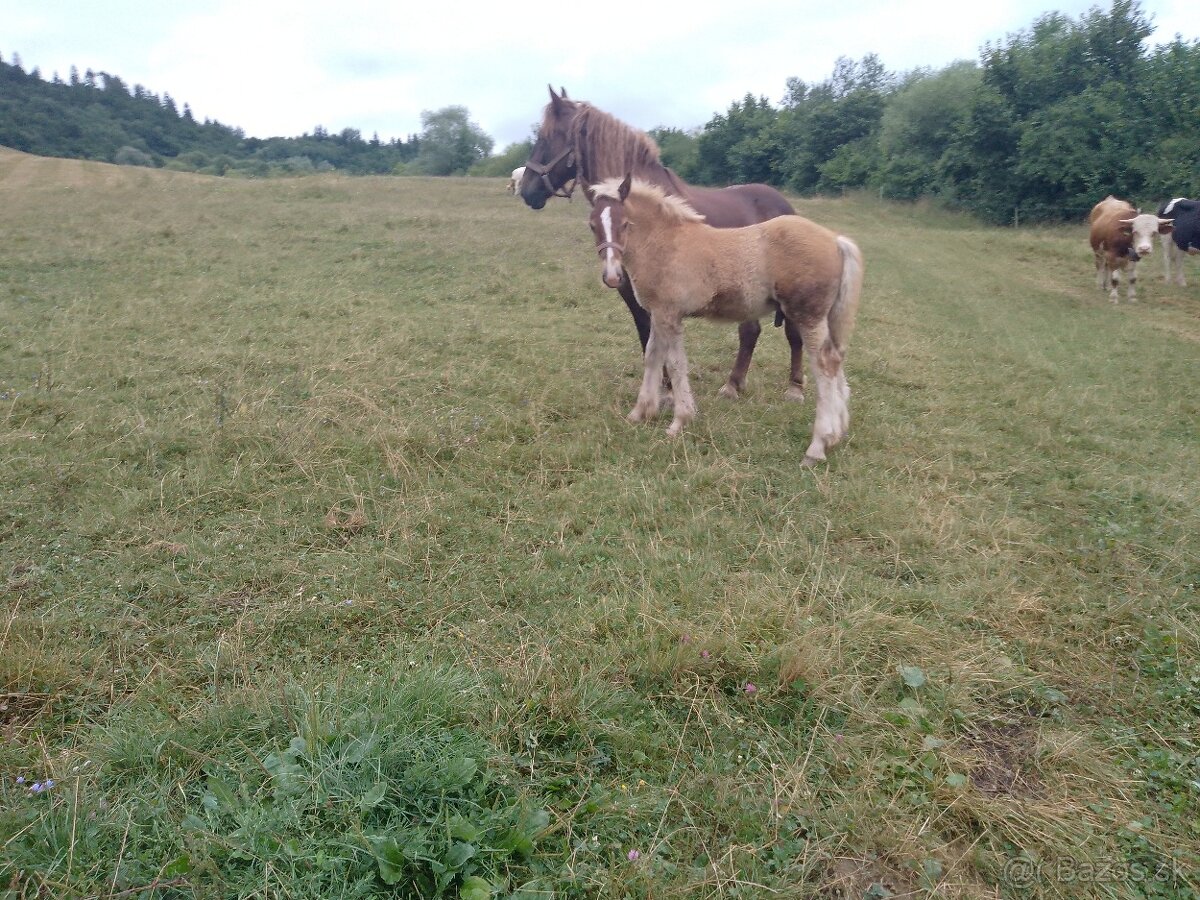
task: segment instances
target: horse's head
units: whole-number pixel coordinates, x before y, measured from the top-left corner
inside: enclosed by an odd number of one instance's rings
[[[551,100],[547,107],[518,190],[527,205],[534,209],[542,209],[551,196],[570,197],[571,188],[566,187],[576,178],[576,163],[571,128],[571,122],[578,105],[567,98],[565,88],[557,95],[551,86],[550,91]]]
[[[611,182],[607,182],[598,190],[588,189],[588,199],[593,204],[588,223],[593,232],[597,251],[601,258],[602,282],[610,288],[619,288],[623,278],[623,258],[625,250],[625,237],[630,225],[624,203],[630,192],[632,175],[627,175],[614,191],[610,190]]]

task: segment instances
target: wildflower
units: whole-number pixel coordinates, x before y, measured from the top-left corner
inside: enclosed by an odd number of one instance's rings
[[[636,862],[640,857],[640,852],[635,849],[631,849],[627,855],[628,860],[632,862]]]
[[[32,793],[40,793],[43,788],[42,784],[39,782],[35,782],[30,789]]]
[[[747,682],[744,687],[744,691],[749,695],[756,693],[758,689],[753,683]]]
[[[55,783],[52,779],[48,779],[43,783],[43,788],[47,790],[54,787]]]
[[[25,780],[24,776],[18,776],[16,779],[16,785],[25,785]]]
[[[701,658],[708,659],[710,655],[709,651],[705,650],[701,650],[700,653]]]

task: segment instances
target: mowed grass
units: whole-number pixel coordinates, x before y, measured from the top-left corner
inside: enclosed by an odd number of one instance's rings
[[[687,344],[701,415],[680,440],[624,420],[642,373],[631,321],[617,295],[601,287],[582,200],[530,212],[495,180],[316,177],[254,183],[31,157],[0,151],[0,586],[0,891],[14,897],[578,897],[1196,897],[1200,850],[1198,592],[1200,569],[1200,270],[1189,260],[1190,287],[1165,287],[1157,255],[1143,266],[1139,303],[1114,307],[1096,287],[1083,227],[1000,231],[927,208],[883,205],[866,198],[796,202],[804,214],[855,237],[866,255],[867,283],[849,358],[853,433],[822,468],[802,469],[814,405],[786,403],[786,341],[766,327],[742,401],[717,399],[737,342],[732,327],[689,322]]]

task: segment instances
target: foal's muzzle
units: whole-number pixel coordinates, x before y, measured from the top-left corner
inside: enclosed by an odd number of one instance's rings
[[[601,275],[603,283],[608,287],[615,289],[620,287],[624,277],[622,258],[624,247],[616,242],[605,241],[598,244],[596,249],[601,259],[602,271]]]

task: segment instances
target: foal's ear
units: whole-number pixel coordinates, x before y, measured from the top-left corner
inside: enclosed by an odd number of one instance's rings
[[[632,173],[629,172],[619,186],[618,191],[619,200],[623,202],[626,200],[630,192],[631,186]]]

